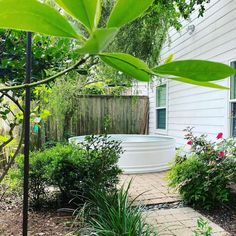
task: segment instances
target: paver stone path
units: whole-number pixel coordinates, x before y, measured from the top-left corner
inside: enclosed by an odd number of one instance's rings
[[[131,200],[136,198],[137,204],[150,205],[157,205],[161,204],[163,205],[167,204],[182,201],[178,194],[168,187],[167,180],[167,172],[162,172],[160,173],[139,174],[133,175],[122,175],[120,179],[120,185],[127,186],[132,179],[131,187],[129,192]],[[183,208],[167,209],[157,209],[149,210],[144,213],[144,216],[147,222],[151,224],[155,227],[157,227],[160,236],[164,235],[187,236],[195,236],[194,231],[197,225],[197,220],[200,217],[204,217],[193,209],[188,207],[181,207]],[[223,229],[219,226],[209,220],[209,224],[213,229],[213,236],[223,236],[230,235]]]

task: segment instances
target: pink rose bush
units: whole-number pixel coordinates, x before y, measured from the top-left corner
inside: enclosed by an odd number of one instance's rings
[[[229,186],[232,182],[236,182],[236,140],[232,139],[225,139],[223,133],[219,132],[215,137],[211,138],[204,134],[197,136],[193,133],[193,128],[189,127],[185,129],[186,135],[185,134],[186,143],[190,148],[189,152],[182,155],[177,154],[176,159],[172,166],[169,176],[169,182],[170,186],[175,188],[179,191],[183,198],[188,204],[206,208],[214,208],[221,204],[228,202],[230,198],[231,191]]]

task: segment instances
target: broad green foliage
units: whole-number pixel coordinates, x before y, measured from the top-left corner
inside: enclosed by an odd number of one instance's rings
[[[203,82],[189,79],[185,78],[177,77],[173,77],[169,79],[181,82],[186,83],[187,83],[195,85],[207,87],[219,89],[224,89],[228,90],[228,87],[226,87],[216,84],[209,82]]]
[[[228,66],[221,63],[207,61],[199,60],[183,60],[179,61],[176,61],[165,64],[160,66],[153,69],[154,72],[160,75],[170,75],[179,76],[185,78],[202,82],[207,81],[211,81],[220,80],[225,78],[235,73],[236,73],[236,70]]]
[[[95,31],[93,30],[97,28],[101,15],[101,0],[56,0],[57,3],[65,10],[71,15],[73,16],[83,24],[89,31],[90,32]]]
[[[0,28],[11,29],[36,32],[49,35],[64,37],[70,37],[74,38],[81,39],[81,36],[79,36],[68,21],[54,9],[47,5],[39,2],[35,0],[0,0]]]
[[[103,51],[103,49],[107,47],[107,46],[115,36],[117,34],[118,30],[118,28],[110,28],[108,29],[97,29],[91,36],[82,48],[78,49],[78,53],[81,54],[97,54],[102,51]]]
[[[98,28],[98,24],[101,16],[101,1],[97,0],[57,0],[57,3],[67,12],[74,17],[88,29],[89,33],[89,38],[77,33],[72,25],[55,7],[51,7],[45,3],[41,3],[36,0],[0,0],[1,9],[0,10],[0,28],[6,28],[29,31],[55,36],[75,38],[83,43],[77,51],[78,55],[82,54],[99,55],[103,61],[112,67],[136,79],[143,81],[149,81],[152,75],[165,76],[171,80],[174,75],[180,81],[209,87],[222,88],[222,87],[206,82],[223,79],[236,73],[236,71],[228,66],[219,63],[196,60],[188,61],[182,61],[170,62],[150,70],[147,65],[142,61],[130,55],[119,53],[107,54],[102,54],[107,48],[110,43],[117,33],[120,27],[132,21],[141,15],[153,4],[153,0],[139,0],[138,3],[133,0],[118,0],[114,6],[107,21],[106,28]],[[196,3],[194,0],[193,3],[191,10]]]
[[[120,27],[132,21],[138,17],[153,4],[153,0],[149,0],[141,1],[137,2],[137,0],[117,0],[115,5],[112,11],[109,19],[107,25],[107,27]]]
[[[150,79],[151,70],[148,67],[144,62],[128,54],[118,53],[102,53],[104,54],[100,54],[100,58],[109,65],[141,81],[149,81]]]

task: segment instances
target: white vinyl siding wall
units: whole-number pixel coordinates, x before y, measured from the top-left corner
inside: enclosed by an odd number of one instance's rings
[[[230,90],[230,104],[231,114],[230,112],[231,120],[231,124],[230,122],[231,127],[230,132],[231,130],[231,135],[232,137],[236,137],[236,75],[235,75],[231,77]],[[231,61],[231,66],[236,69],[236,60],[232,62]]]
[[[197,18],[197,11],[193,13],[190,22],[185,23],[181,32],[177,32],[173,29],[169,31],[170,39],[163,48],[162,55],[162,61],[173,53],[175,60],[188,59],[204,59],[222,62],[229,65],[231,61],[236,60],[236,0],[211,0],[211,3],[207,5],[207,10],[203,18]],[[208,133],[213,139],[218,132],[223,132],[225,136],[230,136],[230,116],[229,91],[206,88],[181,83],[170,80],[167,84],[168,88],[167,101],[168,120],[167,125],[167,134],[176,138],[177,146],[183,145],[185,142],[183,138],[184,134],[182,130],[188,126],[194,126],[197,134]],[[157,134],[158,132],[155,128],[155,83],[150,85],[150,126],[149,128],[150,134]],[[195,25],[195,30],[191,36],[187,31],[188,25]],[[229,86],[229,78],[218,83],[222,85]]]

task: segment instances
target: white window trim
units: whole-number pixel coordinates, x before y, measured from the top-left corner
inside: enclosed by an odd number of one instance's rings
[[[231,137],[233,137],[232,134],[232,117],[231,119],[232,111],[232,103],[236,103],[236,99],[231,99],[231,90],[229,90],[229,94],[228,99],[229,97],[228,114],[228,131],[229,137],[233,138]],[[234,59],[233,59],[229,61],[229,62],[230,67],[232,62],[236,62],[236,58]],[[231,85],[231,77],[229,77],[228,82],[230,88]],[[234,138],[236,138],[235,136]]]
[[[169,105],[168,98],[168,81],[166,81],[156,85],[155,87],[155,132],[156,134],[167,135],[168,133],[168,109]],[[164,107],[157,107],[157,101],[156,103],[157,93],[156,95],[157,90],[156,88],[162,85],[166,85],[166,106]],[[166,128],[164,129],[157,129],[157,109],[162,109],[165,108],[166,110]]]

